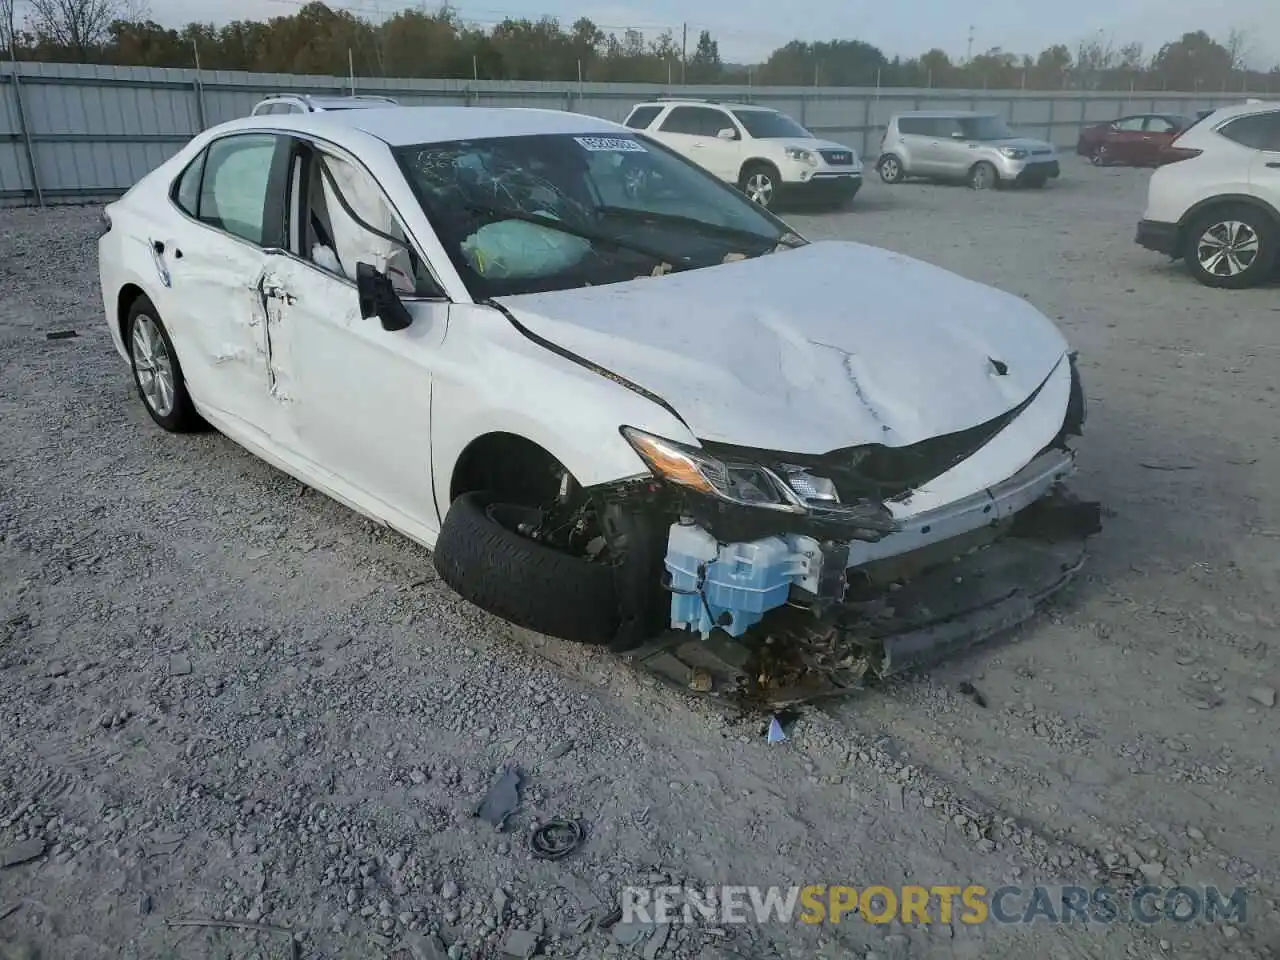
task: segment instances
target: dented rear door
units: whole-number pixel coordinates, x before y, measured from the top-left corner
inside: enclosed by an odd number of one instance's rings
[[[248,433],[270,438],[278,433],[278,410],[270,401],[268,314],[280,308],[263,290],[267,248],[279,247],[282,220],[279,181],[284,175],[288,140],[273,134],[254,133],[231,136],[214,141],[208,149],[196,216],[175,217],[169,235],[162,237],[164,262],[180,315],[172,318],[170,328],[189,386],[200,404]]]

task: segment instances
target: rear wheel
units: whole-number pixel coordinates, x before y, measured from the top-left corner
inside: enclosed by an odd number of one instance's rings
[[[1091,163],[1096,166],[1104,166],[1110,162],[1110,154],[1106,144],[1099,144],[1093,150],[1090,157]]]
[[[151,418],[167,432],[189,432],[201,429],[205,424],[195,409],[186,387],[183,372],[169,335],[154,306],[146,296],[139,296],[133,303],[126,318],[123,331],[125,343],[128,349],[135,386]]]
[[[1245,205],[1232,204],[1221,206],[1203,213],[1187,229],[1183,256],[1193,277],[1203,285],[1217,288],[1240,289],[1257,285],[1269,277],[1277,264],[1277,247],[1280,242],[1280,226],[1267,214],[1260,209]]]
[[[891,154],[882,158],[877,166],[878,172],[883,182],[890,184],[900,183],[905,177],[905,172],[899,158]]]

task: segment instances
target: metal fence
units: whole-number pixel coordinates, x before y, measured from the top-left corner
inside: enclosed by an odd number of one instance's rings
[[[285,90],[336,95],[352,91],[348,78],[76,64],[0,63],[0,205],[94,202],[116,197],[204,128],[248,114],[261,96]],[[357,92],[391,95],[406,105],[469,105],[534,107],[569,110],[620,121],[636,101],[675,94],[759,103],[787,112],[819,136],[854,146],[865,156],[875,150],[888,119],[896,112],[919,109],[983,109],[1001,114],[1017,131],[1071,147],[1082,126],[1137,112],[1190,113],[1250,96],[1054,91],[979,91],[897,88],[833,88],[697,86],[678,88],[654,84],[606,84],[504,81],[356,79]]]

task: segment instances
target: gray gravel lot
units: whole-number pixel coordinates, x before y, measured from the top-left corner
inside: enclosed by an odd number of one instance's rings
[[[873,957],[1267,957],[1280,941],[1280,819],[1276,813],[1280,502],[1270,481],[1280,472],[1276,386],[1280,369],[1280,289],[1210,292],[1131,242],[1149,173],[1068,163],[1063,180],[1045,190],[978,194],[960,187],[869,184],[849,213],[793,217],[804,233],[881,244],[1024,296],[1059,322],[1080,353],[1090,405],[1079,490],[1110,508],[1087,575],[1041,619],[934,672],[805,716],[787,744],[766,744],[758,721],[729,719],[637,676],[610,657],[518,632],[466,605],[435,581],[428,554],[280,474],[219,436],[170,437],[151,424],[107,338],[97,286],[94,209],[0,210],[0,852],[42,840],[41,857],[0,870],[0,958],[291,957],[347,958],[498,958],[513,931],[530,930],[547,956],[680,958]],[[1229,923],[1035,927],[875,925],[594,929],[626,883],[1052,883],[1128,873],[1156,882],[1248,887],[1248,919]],[[525,805],[502,834],[471,815],[497,770],[508,759],[526,771]],[[581,817],[590,829],[585,848],[562,862],[533,860],[525,843],[530,825],[556,816]],[[263,923],[277,930],[167,926],[189,917]],[[963,679],[982,691],[985,709],[955,691]]]

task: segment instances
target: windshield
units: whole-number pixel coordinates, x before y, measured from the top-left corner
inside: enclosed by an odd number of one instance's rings
[[[788,116],[774,110],[736,110],[731,112],[753,138],[761,139],[801,138],[811,139],[814,135]]]
[[[967,139],[981,141],[990,141],[1016,138],[1016,134],[1010,129],[1004,121],[995,116],[981,116],[977,117],[961,117],[958,121],[963,136]]]
[[[603,284],[709,266],[768,253],[783,245],[803,242],[771,216],[733,189],[667,149],[631,136],[556,135],[476,139],[396,148],[397,159],[436,232],[474,299]]]

